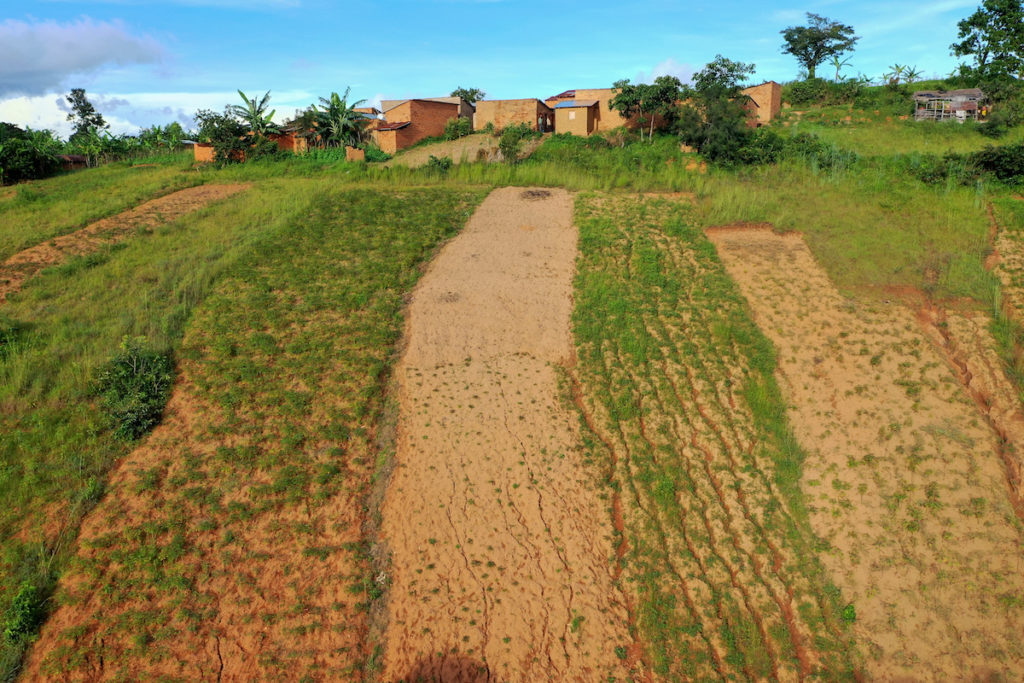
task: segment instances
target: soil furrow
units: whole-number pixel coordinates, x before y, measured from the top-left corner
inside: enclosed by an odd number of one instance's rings
[[[777,235],[763,228],[708,231],[729,271],[746,296],[762,329],[778,349],[779,372],[795,434],[808,452],[801,485],[807,496],[811,525],[824,542],[819,557],[842,592],[843,619],[851,623],[864,652],[868,677],[883,679],[910,677],[921,679],[1018,677],[1024,673],[1024,650],[1016,636],[1024,626],[1016,600],[1024,585],[1020,572],[1022,538],[1005,489],[997,435],[979,419],[978,410],[944,360],[934,352],[910,311],[894,305],[858,303],[839,296],[798,235]]]

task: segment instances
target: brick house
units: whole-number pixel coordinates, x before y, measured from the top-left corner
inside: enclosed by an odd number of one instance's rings
[[[297,130],[286,130],[278,134],[271,133],[266,136],[276,143],[279,150],[291,152],[295,154],[304,154],[308,149],[308,142],[306,138],[300,135]],[[192,145],[195,162],[212,162],[215,158],[215,152],[212,144],[206,143],[196,143]],[[244,160],[244,153],[239,153],[238,160]]]
[[[372,134],[374,141],[382,151],[391,154],[408,147],[427,137],[442,135],[447,121],[459,117],[460,105],[455,102],[444,102],[437,99],[429,100],[413,99],[404,101],[384,111],[385,121],[378,123]]]
[[[438,97],[434,98],[414,98],[420,101],[425,101],[452,104],[458,105],[458,116],[461,117],[472,119],[475,110],[473,105],[460,97]],[[386,114],[389,110],[410,100],[381,100],[381,110]]]
[[[778,82],[769,81],[761,84],[743,89],[741,93],[749,98],[743,105],[748,114],[747,126],[756,128],[769,123],[781,112],[781,97],[782,87]]]
[[[602,131],[608,131],[618,127],[636,128],[640,125],[635,118],[628,120],[610,107],[610,103],[616,94],[610,87],[600,89],[583,89],[569,90],[546,99],[544,103],[555,109],[559,103],[573,101],[595,101],[593,129],[589,132]],[[556,110],[556,132],[575,132],[558,128],[558,116]]]
[[[534,98],[521,99],[480,101],[476,103],[476,113],[474,119],[474,130],[481,130],[491,123],[495,129],[500,130],[514,124],[528,124],[532,129],[544,132],[554,130],[555,124],[555,113],[553,109],[539,100]]]
[[[598,129],[599,115],[599,104],[597,100],[584,100],[564,100],[554,104],[555,120],[555,132],[560,133],[568,133],[583,136],[589,136]]]

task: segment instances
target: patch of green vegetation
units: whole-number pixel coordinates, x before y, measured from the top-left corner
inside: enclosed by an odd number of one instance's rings
[[[787,425],[785,406],[774,377],[776,363],[772,346],[756,327],[743,300],[698,226],[696,211],[686,203],[585,194],[576,203],[580,242],[573,325],[577,346],[584,427],[594,430],[587,451],[621,505],[627,551],[618,561],[623,579],[639,591],[635,622],[653,672],[672,681],[735,676],[772,677],[774,668],[795,673],[802,667],[791,628],[777,604],[786,600],[814,606],[799,613],[805,628],[814,635],[819,674],[831,679],[852,677],[850,645],[839,615],[840,604],[828,594],[825,574],[817,562],[800,484],[803,453]]]
[[[259,567],[268,559],[286,563],[285,576],[306,577],[312,572],[338,572],[334,557],[344,553],[350,591],[341,598],[318,581],[298,593],[282,584],[282,594],[294,597],[273,616],[274,628],[291,635],[268,646],[267,667],[298,655],[305,636],[318,635],[308,622],[334,602],[355,630],[387,583],[372,575],[366,543],[337,544],[338,530],[326,531],[323,517],[327,504],[360,511],[373,472],[375,424],[383,409],[383,388],[401,329],[403,300],[420,275],[420,264],[461,227],[483,195],[480,191],[427,188],[393,193],[364,187],[339,189],[318,184],[292,204],[279,195],[274,199],[296,208],[248,237],[244,254],[233,260],[191,315],[177,355],[189,389],[188,400],[202,408],[192,431],[169,430],[152,434],[146,447],[176,453],[187,448],[188,456],[145,470],[121,495],[142,492],[151,504],[142,517],[120,516],[107,535],[91,543],[95,551],[82,561],[85,591],[103,587],[109,604],[136,605],[161,597],[152,622],[127,624],[118,609],[91,615],[123,638],[144,634],[155,643],[159,627],[198,632],[211,627],[201,616],[209,603],[202,583],[212,575],[230,575],[245,599],[260,600]],[[55,650],[50,670],[74,669],[87,642]],[[255,539],[269,540],[276,553],[256,556],[252,550]],[[281,524],[282,519],[307,519],[302,524]],[[112,649],[104,654],[112,665],[118,653]]]
[[[171,156],[174,161],[136,166],[122,162],[62,175],[17,186],[6,199],[0,199],[0,262],[21,250],[84,227],[90,223],[138,205],[143,201],[201,183],[201,176],[185,173],[191,162],[191,154]]]

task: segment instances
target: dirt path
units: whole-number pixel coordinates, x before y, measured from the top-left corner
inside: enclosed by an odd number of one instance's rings
[[[423,676],[429,680],[586,681],[624,675],[614,648],[631,643],[622,595],[611,582],[612,531],[607,512],[580,461],[576,418],[561,401],[559,365],[571,357],[571,289],[576,247],[571,198],[565,191],[503,188],[489,195],[462,233],[442,251],[416,289],[408,315],[406,351],[397,368],[400,409],[395,470],[384,502],[382,532],[391,553],[384,680]]]
[[[19,291],[26,280],[43,268],[60,264],[68,258],[94,252],[104,246],[121,241],[140,229],[152,228],[167,223],[217,200],[230,196],[247,188],[247,184],[205,185],[181,190],[144,203],[134,208],[111,217],[97,221],[75,232],[58,237],[15,254],[0,264],[0,304],[13,293]]]
[[[847,300],[838,293],[798,235],[779,236],[767,229],[709,230],[723,261],[753,307],[757,322],[778,348],[780,377],[794,431],[808,453],[802,478],[815,532],[829,545],[820,557],[851,608],[847,614],[865,656],[867,672],[872,679],[954,680],[1000,677],[1016,679],[1024,675],[1024,614],[1019,596],[1024,595],[1022,537],[1009,500],[999,441],[942,357],[928,341],[911,311],[895,304],[870,309]]]

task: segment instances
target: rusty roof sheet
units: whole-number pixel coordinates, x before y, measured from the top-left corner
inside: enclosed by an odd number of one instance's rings
[[[589,107],[598,104],[598,100],[590,99],[592,100],[569,100],[555,104],[553,108],[566,108]]]
[[[397,130],[405,127],[410,125],[411,123],[409,120],[404,122],[384,122],[379,125],[377,129],[379,131],[386,131]]]
[[[985,98],[984,94],[982,90],[977,88],[972,88],[968,89],[960,89],[944,91],[938,90],[917,91],[913,93],[913,99],[919,99],[938,98],[943,99],[959,97],[978,98]]]
[[[545,99],[549,100],[556,99],[574,98],[576,93],[575,89],[571,90],[567,90],[557,95],[555,95]]]

